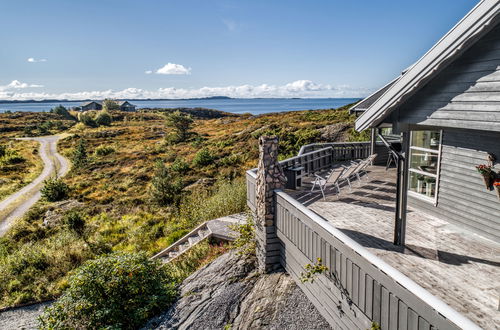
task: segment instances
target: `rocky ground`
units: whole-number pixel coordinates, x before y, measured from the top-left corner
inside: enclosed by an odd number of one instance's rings
[[[29,306],[21,307],[0,312],[0,329],[5,330],[30,329],[37,329],[37,319],[42,313],[44,309],[50,305],[50,301],[45,303],[35,304]]]
[[[212,263],[201,269],[186,279],[181,287],[181,297],[176,304],[160,316],[149,322],[144,329],[201,329],[206,330],[219,329],[331,329],[328,324],[306,297],[300,289],[288,275],[280,272],[267,275],[258,274],[255,270],[255,263],[253,259],[243,258],[233,251],[220,257]]]

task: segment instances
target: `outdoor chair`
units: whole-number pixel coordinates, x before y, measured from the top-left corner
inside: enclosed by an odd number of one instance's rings
[[[340,193],[340,190],[339,179],[345,171],[344,167],[338,167],[333,169],[332,169],[330,173],[328,174],[326,178],[324,178],[317,174],[315,174],[315,178],[313,182],[313,185],[311,189],[312,193],[317,185],[318,186],[322,194],[324,200],[325,198],[325,192],[327,188],[327,185],[331,185],[337,188],[337,197]]]

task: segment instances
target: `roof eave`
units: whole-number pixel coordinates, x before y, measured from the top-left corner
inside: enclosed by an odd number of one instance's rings
[[[392,86],[378,99],[356,120],[355,129],[361,131],[379,124],[388,114],[429,81],[434,76],[450,63],[460,54],[470,47],[477,39],[476,37],[483,34],[482,32],[487,31],[497,23],[498,14],[500,10],[500,3],[496,0],[484,0],[476,6],[422,57]]]

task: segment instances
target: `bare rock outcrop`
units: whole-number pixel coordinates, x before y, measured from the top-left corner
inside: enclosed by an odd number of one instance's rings
[[[255,260],[238,256],[234,251],[221,256],[213,262],[193,274],[185,280],[180,289],[181,297],[173,306],[162,315],[150,321],[146,327],[148,329],[202,329],[206,330],[219,329],[330,329],[329,325],[305,296],[298,286],[286,273],[278,272],[267,275],[257,273]]]
[[[55,227],[61,223],[64,216],[66,212],[72,209],[79,208],[83,207],[85,205],[79,201],[70,199],[71,200],[66,200],[54,203],[49,210],[47,210],[44,216],[43,225],[49,228]]]

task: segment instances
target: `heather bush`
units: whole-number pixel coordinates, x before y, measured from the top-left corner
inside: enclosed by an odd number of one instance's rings
[[[150,259],[146,254],[117,253],[103,256],[86,262],[71,275],[68,280],[68,287],[61,297],[50,307],[46,309],[44,313],[39,319],[39,325],[41,329],[79,329],[83,328],[102,329],[135,329],[143,325],[145,321],[167,307],[172,303],[176,295],[175,284],[165,266],[157,259]]]
[[[203,148],[195,154],[195,156],[193,160],[193,165],[200,167],[206,166],[212,164],[214,160],[214,157],[207,148]]]
[[[103,156],[108,155],[116,151],[115,150],[113,147],[104,145],[100,145],[94,150],[94,154],[97,156]]]
[[[112,122],[112,116],[107,111],[103,110],[102,109],[97,115],[95,119],[96,124],[100,126],[110,126]]]

